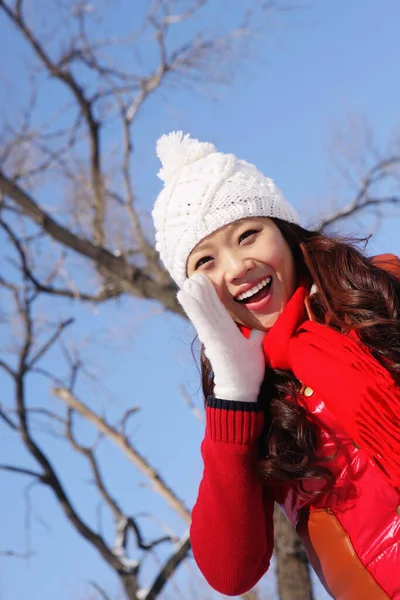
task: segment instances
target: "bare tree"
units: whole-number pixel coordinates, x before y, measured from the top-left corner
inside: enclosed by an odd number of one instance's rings
[[[400,183],[400,136],[396,130],[383,148],[376,142],[370,126],[364,117],[358,115],[347,118],[341,128],[336,129],[331,141],[330,154],[336,179],[333,183],[335,198],[328,202],[324,202],[325,207],[324,214],[320,216],[318,227],[321,231],[325,231],[348,219],[361,219],[366,215],[374,215],[376,220],[376,230],[384,218],[392,216],[398,218],[400,201],[399,187]]]
[[[85,370],[85,362],[65,341],[66,332],[75,326],[71,317],[58,320],[43,315],[46,299],[64,302],[64,314],[73,303],[100,304],[127,296],[156,301],[162,309],[184,316],[176,299],[176,287],[162,267],[155,252],[147,213],[141,209],[135,182],[135,133],[139,118],[155,93],[176,93],[176,88],[228,84],[239,60],[247,55],[257,39],[256,31],[267,24],[271,13],[285,7],[279,2],[250,2],[235,26],[215,16],[218,3],[214,0],[154,0],[135,10],[133,22],[118,37],[107,31],[107,15],[112,6],[105,0],[101,9],[81,0],[74,3],[52,0],[40,3],[39,19],[28,2],[0,0],[0,15],[13,27],[30,55],[26,78],[31,90],[26,106],[4,121],[0,141],[1,228],[9,250],[9,263],[0,277],[4,311],[0,321],[10,325],[9,359],[1,359],[0,366],[13,382],[14,395],[0,406],[1,423],[14,432],[36,465],[35,469],[8,463],[0,464],[1,470],[22,476],[50,489],[69,523],[99,554],[117,575],[127,600],[149,600],[158,597],[182,561],[191,555],[187,530],[191,512],[146,457],[142,455],[129,436],[127,425],[138,409],[132,406],[115,424],[76,393],[77,385]],[[100,444],[111,443],[136,467],[182,520],[186,528],[180,536],[160,529],[158,537],[146,538],[140,516],[127,513],[108,486],[98,458]],[[60,438],[88,464],[95,488],[113,523],[113,536],[105,535],[82,518],[40,436],[38,442],[38,425]],[[398,184],[399,153],[377,159],[365,172],[354,197],[345,208],[333,207],[332,214],[320,220],[321,229],[361,212],[399,203],[398,187],[388,192],[389,177]],[[309,600],[312,596],[307,559],[294,533],[287,528],[284,518],[278,514],[276,521],[276,550],[278,585],[281,599]],[[53,396],[59,401],[56,409],[49,409],[43,401],[33,406],[28,400],[29,380],[33,375],[49,379]],[[48,356],[59,347],[69,372],[62,377],[46,367]],[[142,583],[142,564],[158,550],[163,549],[150,582]],[[82,422],[90,426],[94,438],[84,444],[79,433]],[[92,584],[99,598],[109,597],[96,581]],[[52,110],[42,114],[52,95]],[[257,598],[255,591],[243,596],[250,600]],[[123,7],[122,1],[113,3],[112,10]],[[17,551],[5,549],[2,554],[11,555]],[[134,552],[128,539],[134,539]],[[50,19],[42,19],[44,10]]]

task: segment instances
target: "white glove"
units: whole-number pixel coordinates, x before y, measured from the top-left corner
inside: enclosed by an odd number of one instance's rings
[[[214,392],[216,398],[235,401],[256,402],[265,371],[265,362],[262,349],[262,342],[265,332],[253,330],[249,339],[245,338],[221,302],[213,285],[208,278],[200,274],[195,274],[186,281],[182,289],[178,294],[178,300],[197,331],[199,339],[204,345],[206,355],[210,361],[213,370],[215,387]]]

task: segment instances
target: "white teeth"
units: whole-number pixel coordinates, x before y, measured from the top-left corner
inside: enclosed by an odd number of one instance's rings
[[[250,297],[254,295],[268,284],[269,284],[272,279],[271,277],[267,277],[267,278],[263,280],[259,283],[257,284],[247,291],[237,296],[236,299],[240,301]]]

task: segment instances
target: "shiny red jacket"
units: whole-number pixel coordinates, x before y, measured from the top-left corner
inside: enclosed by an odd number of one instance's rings
[[[273,502],[278,502],[296,529],[302,540],[312,565],[326,589],[337,600],[400,600],[400,490],[391,483],[381,467],[366,449],[361,449],[348,434],[349,430],[305,381],[299,401],[320,425],[320,449],[327,456],[335,455],[329,466],[335,477],[335,487],[315,504],[307,506],[292,486],[270,483],[266,485],[257,471],[257,441],[263,429],[264,417],[259,405],[209,399],[206,411],[207,423],[202,449],[204,472],[193,514],[191,537],[194,556],[200,569],[212,587],[227,595],[239,595],[253,587],[268,569],[273,549]],[[340,396],[341,381],[332,382]],[[400,397],[399,405],[394,412],[399,415]],[[397,448],[400,455],[400,437]]]

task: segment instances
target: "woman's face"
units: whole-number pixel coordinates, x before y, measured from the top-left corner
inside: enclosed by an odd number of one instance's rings
[[[294,260],[290,249],[276,224],[270,218],[261,217],[243,219],[223,227],[201,241],[190,254],[187,265],[188,277],[197,272],[205,275],[211,280],[223,304],[236,322],[253,329],[268,330],[273,325],[295,291],[296,277]]]

